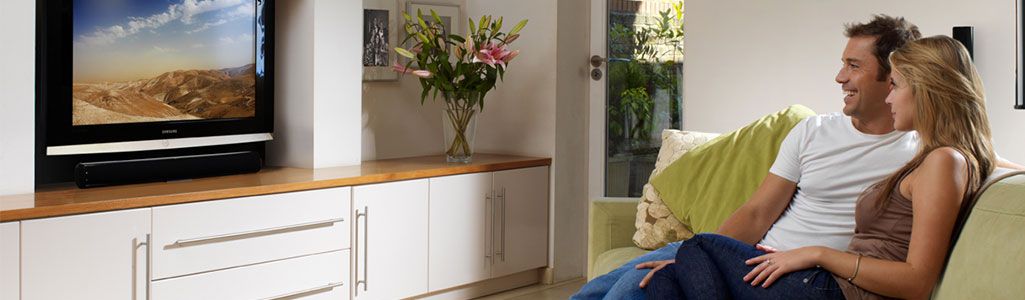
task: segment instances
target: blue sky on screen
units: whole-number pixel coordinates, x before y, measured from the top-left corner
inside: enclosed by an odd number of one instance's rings
[[[254,63],[254,44],[255,0],[73,0],[73,15],[73,78],[74,82],[115,82],[150,78],[166,72],[178,70],[232,68]]]

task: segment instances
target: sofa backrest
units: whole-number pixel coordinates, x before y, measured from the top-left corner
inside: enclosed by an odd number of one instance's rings
[[[994,174],[992,182],[985,187],[973,204],[950,255],[946,268],[938,286],[933,295],[933,299],[1025,299],[1025,284],[1023,284],[1021,271],[1025,271],[1025,172],[1005,172]]]

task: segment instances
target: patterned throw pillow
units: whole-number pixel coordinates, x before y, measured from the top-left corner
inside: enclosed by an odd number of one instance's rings
[[[670,209],[666,206],[653,187],[649,183],[644,185],[641,198],[638,205],[635,226],[637,230],[633,237],[634,244],[640,248],[650,250],[659,248],[669,243],[689,238],[694,235],[689,228],[672,215]],[[679,158],[689,150],[718,136],[719,134],[675,130],[667,129],[662,132],[662,144],[655,163],[655,167],[650,177],[653,178],[660,173],[671,163]]]

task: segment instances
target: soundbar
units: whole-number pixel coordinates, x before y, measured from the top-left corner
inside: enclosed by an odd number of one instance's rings
[[[111,161],[87,162],[78,163],[75,168],[75,183],[80,188],[86,188],[125,184],[176,180],[237,174],[258,172],[262,166],[262,161],[258,153],[251,151],[181,156]]]

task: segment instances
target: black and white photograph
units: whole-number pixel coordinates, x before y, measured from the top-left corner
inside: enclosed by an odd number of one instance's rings
[[[397,81],[400,75],[391,70],[391,65],[396,62],[398,56],[393,49],[398,45],[397,36],[402,24],[397,21],[401,19],[397,0],[363,0],[363,23],[362,57],[363,73],[363,81]]]
[[[388,40],[389,31],[391,30],[389,24],[389,10],[364,9],[363,54],[363,66],[388,66],[388,53],[391,45]]]

